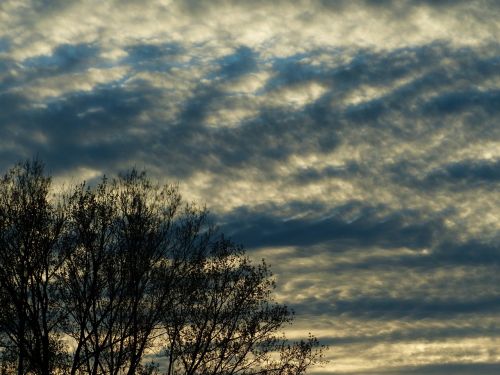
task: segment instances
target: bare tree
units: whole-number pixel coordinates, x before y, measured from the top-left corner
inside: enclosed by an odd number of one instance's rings
[[[177,187],[152,183],[145,174],[134,171],[110,181],[104,177],[96,186],[81,183],[64,196],[50,197],[50,178],[43,175],[43,164],[35,161],[18,165],[10,170],[0,182],[0,342],[3,360],[2,371],[6,373],[49,375],[53,373],[76,374],[150,374],[164,370],[168,374],[270,374],[283,375],[304,373],[308,367],[322,360],[322,350],[314,336],[297,343],[289,343],[282,334],[282,329],[294,319],[291,310],[272,299],[274,281],[264,261],[256,265],[251,262],[244,250],[219,234],[210,223],[206,209],[183,202]],[[158,363],[145,364],[145,355],[161,348],[163,354]]]
[[[91,188],[82,183],[68,200],[71,233],[74,237],[71,241],[75,246],[68,258],[63,277],[60,281],[69,320],[68,326],[69,332],[76,342],[71,374],[84,370],[89,373],[133,374],[139,366],[145,351],[152,345],[165,313],[173,303],[174,283],[189,266],[195,252],[193,245],[208,235],[199,236],[199,231],[206,218],[206,212],[189,205],[181,205],[181,199],[176,187],[154,185],[142,174],[133,171],[129,174],[110,182],[104,178],[96,188]]]
[[[56,349],[60,346],[54,330],[61,318],[56,299],[53,280],[62,267],[63,259],[60,240],[64,224],[64,213],[57,202],[50,202],[49,196],[50,178],[43,175],[43,165],[36,160],[15,166],[0,181],[0,288],[4,301],[2,305],[2,333],[7,339],[9,346],[17,348],[17,374],[23,374],[27,371],[35,371],[43,375],[49,375],[53,369]]]
[[[322,362],[322,348],[317,349],[319,343],[311,335],[307,340],[293,343],[288,342],[282,332],[283,326],[293,322],[293,312],[284,305],[274,302],[271,294],[275,286],[270,272],[264,260],[255,266],[245,254],[242,248],[221,236],[211,244],[194,273],[185,276],[190,299],[179,304],[179,308],[170,310],[164,322],[165,333],[165,352],[168,358],[167,374],[214,374],[302,374],[312,364]]]

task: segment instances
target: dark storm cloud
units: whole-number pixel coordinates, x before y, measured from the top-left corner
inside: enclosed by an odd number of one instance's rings
[[[200,84],[183,104],[183,108],[175,123],[162,126],[160,122],[151,126],[151,139],[156,140],[155,152],[160,157],[172,158],[182,157],[169,172],[177,176],[186,176],[198,170],[207,169],[219,171],[253,164],[272,173],[272,166],[282,162],[291,155],[314,151],[329,152],[342,142],[342,134],[353,127],[367,126],[390,132],[401,139],[417,137],[421,131],[409,132],[408,124],[412,118],[454,108],[458,111],[486,111],[495,116],[498,96],[495,91],[488,91],[467,99],[467,94],[434,94],[437,87],[449,87],[456,80],[464,79],[464,75],[480,82],[499,73],[492,68],[498,63],[490,58],[470,61],[475,51],[456,51],[445,45],[439,44],[385,52],[360,51],[346,63],[339,66],[310,66],[299,61],[305,57],[314,57],[317,51],[274,61],[272,67],[276,73],[266,85],[260,96],[285,87],[293,87],[311,81],[319,82],[328,89],[316,101],[295,110],[266,107],[259,108],[256,116],[242,123],[239,127],[209,129],[202,125],[215,104],[226,100],[227,94],[212,80],[233,79],[257,70],[258,54],[246,47],[238,47],[234,53],[213,62],[215,69],[208,73],[209,82]],[[38,119],[43,122],[63,119],[69,131],[76,125],[68,122],[73,116],[75,123],[97,122],[108,123],[109,128],[101,127],[104,132],[110,131],[119,119],[125,128],[133,127],[139,112],[146,112],[160,103],[161,91],[154,102],[147,83],[137,82],[126,95],[149,98],[126,104],[119,88],[115,99],[111,93],[108,98],[98,85],[93,92],[70,95],[66,98],[55,99],[45,115],[39,110]],[[99,49],[90,45],[64,45],[55,50],[52,55],[33,58],[24,63],[31,71],[46,75],[83,69],[95,59]],[[180,53],[181,47],[169,44],[157,46],[137,44],[128,48],[127,63],[136,70],[169,68],[169,56]],[[337,103],[366,84],[382,87],[406,76],[410,81],[383,96],[359,104],[342,107]],[[454,72],[446,72],[440,62],[445,58],[452,59],[460,66]],[[78,119],[78,113],[84,113],[91,105],[102,106],[104,110]],[[314,179],[330,178],[335,171],[326,167],[322,172],[316,171]],[[380,117],[392,114],[397,110],[405,122],[399,123]],[[55,127],[41,125],[50,138],[57,136]],[[434,98],[422,100],[418,98],[428,92],[433,93]],[[430,123],[427,131],[443,125]],[[356,170],[350,169],[343,175],[347,177]],[[126,131],[116,138],[124,141]],[[59,107],[56,115],[52,107]],[[139,141],[136,147],[144,148]],[[116,149],[123,146],[118,142]]]
[[[488,336],[493,336],[500,337],[500,328],[489,325],[482,326],[478,325],[472,325],[465,327],[454,326],[452,327],[431,327],[433,328],[421,327],[408,329],[402,328],[391,332],[372,335],[366,335],[348,336],[328,338],[323,339],[324,343],[332,346],[345,345],[364,343],[371,345],[379,343],[390,342],[398,343],[399,342],[406,342],[416,340],[424,340],[428,342],[433,342],[445,339],[457,339],[474,338]]]
[[[441,267],[454,266],[487,266],[496,267],[500,265],[500,247],[497,243],[481,241],[481,239],[472,239],[465,242],[454,242],[449,240],[429,242],[425,247],[425,253],[419,252],[412,254],[404,254],[388,256],[375,255],[371,257],[367,257],[361,260],[355,260],[348,262],[340,261],[331,266],[332,271],[351,270],[366,270],[381,271],[396,267],[400,267],[406,269],[436,269]],[[442,230],[439,225],[431,226],[436,239],[438,233],[443,237],[447,235]],[[333,248],[342,247],[337,241],[328,245]],[[392,239],[392,232],[379,235],[386,235],[388,239]],[[419,250],[417,243],[413,243],[415,250]],[[410,241],[411,237],[406,239]],[[356,244],[358,247],[362,244]]]
[[[423,110],[425,111],[439,116],[459,112],[467,112],[476,109],[484,110],[488,115],[496,115],[500,110],[500,90],[490,90],[486,92],[475,90],[467,90],[469,91],[450,92],[442,94],[430,100],[423,106]],[[500,67],[500,64],[496,64]]]
[[[49,75],[57,75],[74,72],[80,70],[96,65],[96,58],[99,52],[99,48],[95,45],[83,44],[64,44],[58,46],[50,55],[43,55],[26,59],[22,63],[24,68],[32,71],[37,77],[41,77]]]
[[[350,74],[351,68],[347,67],[346,82],[359,82],[345,88],[346,94],[357,89],[358,85],[367,84],[384,86],[393,83],[399,79],[408,80],[389,92],[374,99],[346,107],[345,116],[351,123],[382,126],[393,131],[395,135],[404,139],[411,135],[418,136],[418,132],[407,122],[412,119],[427,119],[432,120],[425,131],[433,130],[444,125],[437,116],[454,113],[462,114],[485,113],[496,116],[498,105],[498,90],[478,91],[475,87],[498,75],[498,59],[482,58],[480,51],[466,50],[455,51],[447,46],[438,44],[401,50],[393,52],[387,56],[369,56],[364,63],[354,67],[354,75],[358,78],[351,79]],[[390,122],[386,124],[380,123],[380,115],[393,115],[396,111],[404,120],[400,123]],[[461,86],[465,81],[471,90],[455,92],[457,83]],[[447,69],[445,63],[448,58],[458,65],[452,69]],[[481,126],[485,119],[481,116],[477,116],[475,126]],[[478,58],[470,61],[473,54],[478,54]]]
[[[82,165],[93,166],[112,165],[121,161],[125,158],[134,158],[148,144],[137,137],[133,138],[128,134],[137,124],[132,120],[150,106],[150,99],[158,94],[152,89],[143,88],[141,92],[130,91],[122,87],[110,85],[104,86],[89,93],[78,93],[47,104],[45,108],[30,107],[30,102],[21,96],[4,94],[0,103],[0,120],[6,125],[0,131],[4,139],[11,139],[18,148],[14,150],[9,150],[10,157],[1,160],[6,168],[13,158],[26,157],[36,154],[48,163],[49,167],[56,173]],[[43,142],[31,136],[37,132],[43,135]]]
[[[441,300],[427,300],[407,298],[372,298],[368,296],[364,296],[358,299],[344,300],[339,300],[332,302],[332,306],[330,312],[340,315],[344,315],[374,319],[420,319],[433,318],[450,319],[458,315],[465,314],[470,314],[478,317],[482,314],[498,313],[500,310],[500,303],[498,294],[490,297],[480,298],[470,298],[463,300],[453,300],[449,299]],[[325,311],[324,305],[315,312]],[[314,308],[312,303],[309,308]]]
[[[304,168],[298,171],[291,176],[291,181],[295,184],[305,184],[313,182],[320,181],[325,179],[338,178],[352,178],[363,172],[362,167],[358,164],[354,162],[350,162],[345,166],[333,167],[331,166],[317,169],[312,167]]]
[[[448,163],[444,163],[426,173],[417,173],[426,169],[422,164],[423,160],[417,162],[413,161],[405,161],[392,165],[388,166],[387,170],[393,177],[396,183],[411,186],[417,186],[423,191],[427,190],[431,191],[435,191],[439,189],[444,189],[452,191],[473,191],[479,189],[483,189],[494,191],[498,189],[498,182],[500,182],[500,161],[496,159],[467,159],[456,162]],[[483,135],[487,138],[487,132]]]
[[[126,50],[129,56],[124,60],[134,64],[141,64],[150,60],[154,60],[162,58],[167,56],[171,56],[176,55],[182,52],[182,46],[178,44],[174,43],[167,43],[158,45],[154,44],[138,44],[127,47]]]
[[[364,370],[361,372],[353,371],[345,372],[338,371],[330,372],[325,372],[319,371],[318,374],[341,375],[412,375],[447,375],[451,374],[462,375],[467,375],[482,374],[487,375],[494,374],[498,374],[500,370],[500,365],[495,362],[489,363],[453,363],[437,364],[417,366],[393,367],[385,369],[375,370]]]
[[[346,242],[354,248],[372,246],[420,248],[428,246],[432,243],[435,234],[441,227],[438,219],[427,222],[419,218],[419,212],[406,211],[396,212],[381,216],[377,215],[379,211],[385,211],[384,207],[375,207],[365,206],[358,202],[350,202],[342,206],[331,208],[327,211],[324,206],[322,211],[326,211],[324,217],[289,219],[272,215],[273,207],[263,207],[260,212],[249,212],[244,208],[232,212],[219,220],[226,223],[222,229],[236,240],[250,247],[283,246],[291,245],[300,246],[314,245],[327,241]]]
[[[443,242],[435,248],[433,255],[436,261],[446,264],[466,264],[473,265],[480,264],[499,265],[500,261],[500,246],[496,243],[487,243],[483,242],[479,239],[472,239],[464,243]]]
[[[7,52],[9,51],[10,47],[10,43],[8,39],[6,38],[0,38],[0,53]]]
[[[402,140],[406,140],[420,136],[421,131],[414,128],[411,123],[412,119],[429,119],[428,127],[421,130],[428,132],[445,125],[435,116],[452,113],[465,114],[469,115],[478,114],[471,126],[482,127],[491,121],[491,117],[487,119],[481,114],[496,115],[499,106],[497,89],[477,91],[476,85],[481,85],[500,74],[498,57],[483,56],[483,49],[476,50],[469,48],[455,49],[443,43],[433,43],[429,45],[403,48],[387,52],[377,52],[365,50],[356,53],[347,63],[332,67],[319,64],[312,66],[301,61],[306,57],[314,57],[320,50],[276,60],[273,66],[277,73],[267,84],[265,90],[270,91],[289,86],[299,89],[301,84],[312,81],[317,82],[328,88],[327,92],[315,102],[307,106],[304,110],[317,124],[334,122],[345,127],[376,126],[382,130],[386,130]],[[346,98],[366,85],[381,89],[395,84],[394,90],[356,104],[342,104]],[[402,120],[396,122],[383,116],[393,116],[397,112]],[[465,83],[471,90],[455,92],[457,86],[462,87]],[[340,50],[325,51],[335,55],[347,52]],[[478,137],[478,131],[471,129]],[[494,50],[499,46],[492,46]]]
[[[174,67],[178,67],[183,65],[177,60],[179,55],[184,52],[183,46],[177,43],[165,43],[161,44],[138,44],[129,46],[125,48],[128,56],[121,60],[124,63],[132,66],[138,71],[143,71],[164,72],[168,71]]]
[[[239,46],[233,54],[226,56],[214,63],[220,67],[218,74],[217,73],[218,78],[227,79],[233,79],[257,70],[257,64],[258,54],[248,47],[244,46]]]
[[[492,183],[500,182],[500,161],[496,160],[464,160],[464,161],[448,164],[437,170],[433,171],[426,177],[425,181],[431,184],[451,183],[455,184],[460,182],[465,184],[469,187],[473,187],[479,184],[487,184],[492,188],[496,187]]]
[[[199,86],[192,97],[185,103],[176,128],[176,134],[185,133],[183,127],[190,130],[194,126],[198,128],[196,137],[201,140],[199,147],[207,149],[213,160],[220,161],[214,165],[231,167],[249,163],[267,169],[276,162],[280,162],[288,156],[313,149],[325,152],[330,151],[342,141],[341,132],[354,126],[375,126],[381,130],[390,132],[404,140],[419,137],[419,133],[444,126],[437,121],[429,124],[427,129],[411,129],[411,119],[432,114],[427,107],[437,99],[423,100],[418,97],[429,92],[434,93],[438,88],[451,86],[454,80],[463,76],[462,69],[457,69],[458,77],[454,77],[452,72],[445,72],[442,67],[431,69],[445,57],[456,59],[457,63],[467,65],[468,74],[476,78],[480,82],[493,74],[493,70],[485,67],[497,62],[483,61],[475,66],[461,59],[469,59],[472,52],[456,52],[443,45],[430,46],[392,52],[388,56],[363,52],[364,57],[356,56],[347,65],[330,69],[318,67],[301,67],[292,62],[276,61],[273,67],[278,74],[270,80],[262,93],[271,92],[280,88],[298,85],[311,80],[319,81],[324,85],[329,82],[331,89],[315,102],[295,111],[261,107],[256,117],[241,124],[240,128],[206,130],[201,125],[209,113],[214,102],[223,100],[227,95],[216,86]],[[331,107],[329,103],[336,97],[346,96],[361,85],[368,83],[378,86],[386,85],[408,75],[411,81],[379,98],[355,105],[344,107]],[[231,78],[255,68],[254,64],[239,66],[238,58],[230,56],[229,60],[233,62],[220,68],[223,76],[229,71]],[[491,111],[495,104],[495,92],[488,92],[484,96],[487,100],[470,100],[475,103],[473,109]],[[393,113],[397,110],[404,122],[383,121],[380,116]],[[212,168],[203,164],[203,160],[197,160],[184,168],[196,167]],[[413,78],[416,69],[422,70],[424,75]],[[474,131],[474,136],[487,137],[491,134],[478,134]],[[327,168],[324,172],[327,179],[332,169]],[[443,100],[449,96],[446,92],[442,96]],[[455,99],[447,98],[451,102]]]
[[[60,11],[66,7],[71,6],[71,4],[76,2],[78,0],[33,0],[31,4],[36,11],[42,13],[51,13],[56,11]]]
[[[367,49],[358,50],[347,62],[332,66],[327,61],[322,64],[311,65],[306,60],[326,54],[336,57],[351,53],[347,48],[318,49],[297,54],[283,58],[278,58],[272,63],[276,74],[266,85],[266,89],[271,89],[284,85],[291,85],[310,80],[317,80],[324,84],[340,89],[349,90],[365,83],[380,85],[386,84],[395,79],[409,75],[421,70],[427,64],[431,64],[442,55],[443,46],[438,44],[413,47],[407,47],[391,51],[378,52]]]

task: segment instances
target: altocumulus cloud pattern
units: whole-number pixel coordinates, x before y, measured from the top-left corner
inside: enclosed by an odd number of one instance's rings
[[[291,337],[304,337],[310,329],[331,347],[329,365],[316,371],[331,374],[500,374],[500,78],[500,3],[496,1],[287,1],[3,0],[0,4],[0,164],[3,171],[17,161],[35,155],[44,160],[57,183],[94,178],[136,166],[163,180],[178,181],[186,197],[207,202],[223,231],[248,247],[254,256],[267,258],[278,278],[278,299],[294,307],[299,317]]]

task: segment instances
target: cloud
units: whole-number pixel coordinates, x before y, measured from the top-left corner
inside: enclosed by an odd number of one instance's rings
[[[498,36],[500,7],[497,1],[284,1],[94,1],[3,0],[0,7],[0,166],[4,170],[20,159],[40,155],[57,181],[115,174],[132,166],[149,170],[153,178],[179,183],[187,198],[206,202],[223,231],[251,249],[250,255],[270,259],[278,279],[277,297],[304,312],[306,324],[324,329],[333,345],[331,373],[485,373],[495,371],[500,358],[493,349],[498,325],[495,285],[498,268],[498,186],[500,153],[499,102],[500,68]],[[469,318],[478,325],[466,325]]]
[[[420,340],[427,342],[438,342],[442,340],[454,339],[461,340],[469,338],[475,338],[493,335],[500,336],[500,331],[494,327],[473,325],[475,326],[459,327],[455,326],[449,327],[420,327],[405,328],[387,333],[376,334],[372,335],[362,335],[344,336],[322,339],[325,345],[336,346],[359,344],[365,344],[369,343],[376,344],[390,341],[395,343],[400,342],[410,342]]]
[[[500,307],[497,295],[491,298],[460,301],[427,301],[407,299],[372,299],[364,297],[357,300],[343,301],[338,301],[334,303],[333,311],[338,314],[351,314],[355,316],[360,315],[367,318],[386,319],[403,318],[424,319],[430,317],[442,316],[448,319],[456,314],[472,314],[476,315],[486,312],[498,312]]]
[[[26,59],[22,63],[24,68],[32,70],[35,76],[51,74],[58,74],[70,72],[77,70],[82,70],[93,65],[91,60],[98,55],[99,51],[95,46],[84,44],[79,44],[75,45],[69,44],[59,45],[50,55],[43,55]]]
[[[492,189],[495,183],[500,181],[500,161],[496,160],[464,160],[462,161],[448,164],[439,169],[433,171],[427,175],[424,181],[430,184],[434,185],[446,183],[456,184],[459,183],[465,184],[468,188],[483,184],[488,184]]]
[[[217,74],[217,79],[233,79],[245,74],[247,74],[257,70],[257,61],[258,57],[252,49],[245,46],[241,46],[232,54],[225,56],[218,61],[214,62],[221,68]]]
[[[273,217],[265,212],[277,211],[275,207],[269,206],[260,207],[261,212],[248,212],[243,208],[230,213],[226,216],[219,219],[224,225],[222,230],[248,246],[285,246],[289,245],[302,246],[313,245],[327,241],[339,243],[346,242],[353,247],[372,246],[420,248],[428,246],[432,243],[435,232],[440,229],[439,219],[432,222],[424,222],[418,219],[418,213],[409,211],[405,212],[395,212],[387,215],[377,216],[379,212],[383,212],[384,208],[364,206],[357,202],[350,202],[344,205],[334,208],[318,217],[307,217],[293,218]],[[319,207],[323,212],[326,207]],[[312,205],[308,210],[315,209]]]
[[[497,374],[500,369],[500,366],[496,362],[492,363],[477,363],[472,364],[468,363],[454,363],[430,365],[398,367],[375,370],[364,370],[361,372],[354,371],[342,372],[344,371],[325,372],[321,370],[315,373],[322,374],[345,375],[389,375],[393,374],[410,375],[430,375],[449,374],[451,373],[459,375],[471,375],[479,372],[486,375],[493,374]]]

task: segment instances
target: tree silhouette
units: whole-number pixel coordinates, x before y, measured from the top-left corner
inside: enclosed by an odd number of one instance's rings
[[[56,328],[62,320],[58,305],[53,297],[55,290],[54,278],[62,267],[61,244],[64,222],[64,213],[60,206],[49,201],[50,178],[43,176],[43,166],[37,162],[31,163],[27,162],[11,169],[2,179],[0,185],[0,293],[3,297],[1,326],[2,336],[7,338],[6,352],[12,354],[13,349],[17,358],[17,373],[22,374],[36,370],[41,374],[48,374],[52,372],[58,347],[57,337],[58,333]]]
[[[303,374],[310,366],[322,361],[323,348],[313,336],[303,341],[291,343],[282,335],[283,327],[293,321],[293,311],[273,300],[274,281],[266,263],[253,264],[241,247],[226,239],[210,223],[206,209],[183,202],[176,186],[153,183],[145,174],[134,170],[116,179],[103,178],[94,187],[82,182],[64,194],[52,194],[50,177],[44,175],[42,162],[35,160],[19,164],[9,170],[0,182],[0,347],[2,359],[2,373],[33,374],[169,374],[267,374],[280,375]],[[145,358],[155,353],[156,363],[147,363]]]

